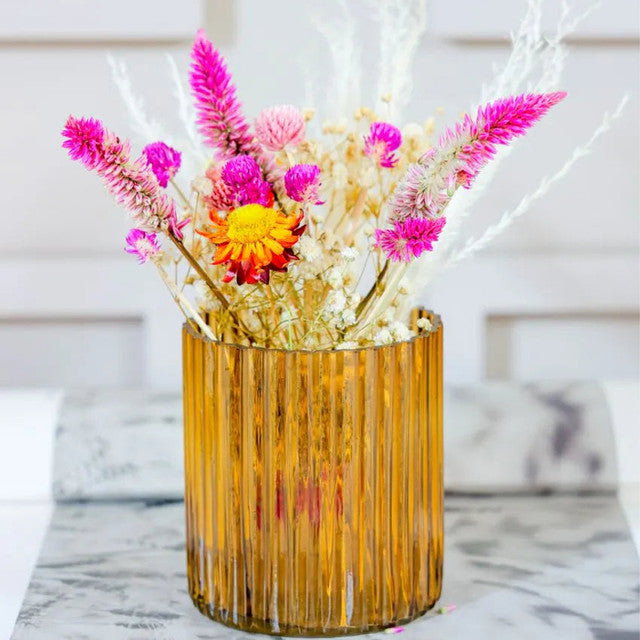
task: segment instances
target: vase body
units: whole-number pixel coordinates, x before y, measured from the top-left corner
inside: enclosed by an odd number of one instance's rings
[[[281,635],[336,635],[367,632],[403,623],[420,615],[434,605],[441,592],[443,549],[442,397],[442,328],[438,317],[417,309],[412,318],[427,316],[435,329],[403,343],[355,350],[310,352],[254,348],[210,341],[187,326],[183,329],[185,478],[188,583],[191,597],[201,612],[215,620],[242,630]]]

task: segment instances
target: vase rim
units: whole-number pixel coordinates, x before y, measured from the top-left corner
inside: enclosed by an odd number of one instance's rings
[[[416,334],[407,340],[397,341],[382,345],[367,346],[345,349],[289,349],[278,347],[272,347],[254,346],[211,339],[198,331],[188,322],[183,323],[183,330],[193,339],[219,346],[226,346],[236,348],[240,350],[248,350],[290,354],[297,354],[350,353],[373,351],[410,344],[415,341],[437,333],[442,326],[441,316],[422,307],[416,307],[411,311],[412,325],[418,318],[428,318],[433,326],[428,332],[419,328]]]

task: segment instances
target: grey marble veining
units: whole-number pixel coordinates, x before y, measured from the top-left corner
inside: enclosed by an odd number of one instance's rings
[[[182,400],[177,394],[125,389],[96,389],[67,392],[64,396],[56,434],[53,489],[55,500],[139,498],[177,499],[183,497],[184,491],[182,433]]]
[[[448,490],[467,492],[532,492],[549,488],[556,490],[608,490],[617,486],[612,427],[604,395],[597,383],[582,382],[518,385],[511,383],[488,383],[476,386],[446,388],[444,434],[445,462],[445,485]],[[134,390],[69,391],[64,398],[57,436],[55,458],[54,493],[57,500],[139,498],[161,498],[180,499],[183,495],[183,469],[180,397],[174,394],[163,394]]]
[[[613,429],[609,409],[601,386],[594,382],[520,384],[509,382],[492,382],[479,385],[449,387],[445,394],[444,443],[445,449],[445,487],[451,490],[474,492],[613,490],[617,484]]]
[[[638,560],[616,500],[613,496],[587,497],[566,496],[526,497],[448,497],[446,504],[445,570],[444,591],[439,605],[456,604],[456,610],[441,616],[433,612],[406,626],[401,638],[408,640],[639,640]],[[186,587],[182,503],[155,503],[132,502],[58,505],[13,636],[13,640],[142,640],[247,639],[257,637],[228,629],[203,617],[190,602]]]

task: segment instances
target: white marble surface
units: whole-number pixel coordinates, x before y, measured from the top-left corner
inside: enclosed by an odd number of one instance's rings
[[[53,510],[53,504],[49,502],[13,502],[0,502],[0,638],[4,640],[10,637],[17,616],[28,587],[30,576],[37,559]]]
[[[612,380],[603,382],[603,387],[610,411],[614,430],[614,440],[616,448],[618,475],[618,495],[638,551],[640,554],[640,381],[618,380]]]
[[[7,638],[12,627],[52,509],[48,497],[52,492],[51,478],[53,435],[61,397],[60,391],[37,389],[1,389],[0,394],[0,564],[4,570],[0,572],[0,638]],[[611,412],[613,427],[617,472],[620,479],[619,496],[636,544],[640,545],[640,444],[638,436],[640,412],[640,398],[637,381],[608,381],[603,387]],[[174,407],[180,403],[165,397],[152,413],[151,430],[160,436],[161,448],[170,445],[171,454],[180,464],[181,454],[179,423]],[[181,470],[173,464],[153,476],[151,496],[158,496],[165,492],[173,494],[181,482]],[[94,488],[117,489],[118,473],[93,474]],[[134,450],[140,437],[135,437],[119,450],[125,452]],[[519,403],[512,404],[502,415],[522,413]],[[464,438],[447,422],[446,437]],[[475,426],[467,433],[482,433],[481,421],[476,415]],[[142,476],[129,485],[139,491],[144,485]],[[94,424],[98,434],[103,433],[104,419]],[[76,466],[91,464],[91,458],[81,458]],[[109,409],[103,408],[101,416],[109,415]],[[547,456],[547,463],[554,460]]]
[[[601,385],[594,382],[517,384],[494,382],[472,386],[450,386],[445,388],[444,470],[446,490],[466,493],[614,490],[617,483],[615,447],[610,414]],[[183,498],[183,461],[181,439],[181,401],[178,395],[132,390],[69,391],[65,396],[58,427],[54,471],[54,494],[57,500],[144,498]]]
[[[445,560],[444,587],[440,605],[456,604],[456,610],[443,616],[434,611],[406,626],[402,637],[408,640],[429,640],[439,638],[489,640],[638,640],[638,560],[615,496],[585,497],[569,496],[455,497],[447,498],[445,522]],[[58,505],[13,636],[13,640],[136,640],[249,639],[257,636],[230,630],[204,617],[192,606],[186,589],[183,503],[153,503],[132,502],[115,504]]]

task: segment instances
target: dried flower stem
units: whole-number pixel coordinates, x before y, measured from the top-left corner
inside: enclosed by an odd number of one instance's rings
[[[369,310],[363,310],[363,314],[359,323],[360,328],[355,328],[356,335],[364,329],[376,319],[386,309],[398,292],[398,287],[408,268],[408,263],[393,263],[388,273],[387,280],[381,294],[372,299]],[[385,264],[385,270],[389,264],[388,260]]]
[[[237,326],[245,335],[252,345],[254,340],[249,330],[236,313],[230,307],[229,303],[223,294],[216,286],[206,272],[179,240],[169,231],[166,234],[176,247],[198,274],[205,282],[213,294],[230,316]]]
[[[209,326],[205,324],[198,312],[194,309],[189,300],[182,294],[173,280],[169,276],[158,259],[154,259],[153,262],[161,278],[173,296],[188,322],[191,324],[195,322],[202,333],[208,338],[215,341],[216,338]]]
[[[356,310],[356,319],[359,319],[364,311],[367,305],[374,295],[382,285],[389,266],[389,261],[385,261],[385,263],[372,286],[365,296],[360,302]]]
[[[335,225],[334,233],[340,233],[340,226],[347,220],[358,221],[361,217],[365,206],[368,193],[368,187],[362,187],[359,193],[356,201],[351,211],[347,210],[346,209]],[[347,245],[352,238],[352,234],[348,234],[346,241]],[[353,226],[357,226],[355,223]]]

